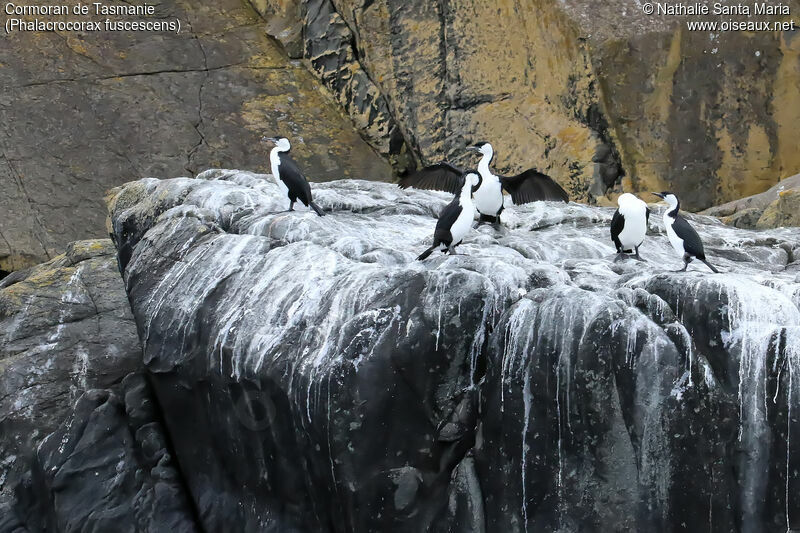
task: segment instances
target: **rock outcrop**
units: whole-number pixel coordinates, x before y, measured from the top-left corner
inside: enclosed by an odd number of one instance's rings
[[[302,53],[317,74],[355,116],[369,108],[383,131],[392,131],[395,123],[424,164],[445,159],[462,162],[464,145],[488,139],[496,143],[500,171],[517,171],[534,166],[552,175],[579,200],[606,203],[621,189],[629,192],[670,189],[686,198],[685,205],[693,211],[760,192],[800,170],[800,91],[800,43],[795,32],[729,32],[689,31],[686,21],[739,19],[735,17],[696,17],[691,19],[661,15],[645,16],[639,0],[617,0],[601,3],[585,0],[537,0],[530,2],[442,2],[379,0],[251,0],[268,21],[268,30],[296,54]],[[750,19],[774,23],[787,17],[760,15]],[[786,1],[793,15],[800,11],[800,2]]]
[[[794,189],[780,192],[777,199],[765,209],[756,224],[756,228],[763,229],[791,226],[796,227],[800,226],[800,189]]]
[[[265,0],[250,0],[250,4],[265,18],[268,33],[280,41],[289,55],[294,58],[308,58],[308,66],[331,91],[370,144],[387,157],[398,172],[405,172],[414,166],[416,154],[410,152],[397,122],[393,117],[388,103],[360,61],[358,50],[353,47],[355,37],[345,21],[337,12],[330,0],[312,0],[301,5],[291,2],[272,4]]]
[[[264,133],[290,135],[294,142],[293,156],[304,166],[311,180],[325,180],[344,176],[372,179],[391,179],[392,171],[386,160],[367,144],[330,94],[301,66],[292,62],[264,32],[262,19],[248,6],[237,0],[225,0],[201,5],[183,0],[157,2],[155,20],[181,20],[181,33],[136,31],[96,32],[13,32],[4,36],[0,54],[0,118],[4,132],[0,146],[0,270],[13,271],[42,262],[62,252],[69,241],[103,236],[105,191],[124,182],[153,175],[192,175],[211,166],[236,166],[265,170],[269,168],[260,138]]]
[[[113,244],[107,240],[83,241],[70,244],[64,254],[43,265],[14,273],[0,281],[0,501],[9,497],[13,488],[30,468],[28,457],[44,438],[55,430],[71,412],[75,401],[88,389],[112,387],[132,371],[142,368],[140,344],[118,268]]]
[[[765,192],[716,206],[703,212],[705,214],[718,217],[725,223],[736,227],[750,229],[768,229],[783,226],[796,226],[800,225],[797,213],[800,208],[797,201],[797,195],[800,190],[800,174],[782,181]]]
[[[315,198],[330,214],[322,219],[309,212],[282,213],[274,185],[263,176],[233,171],[210,171],[197,179],[143,180],[119,189],[110,205],[113,232],[154,392],[185,484],[204,530],[356,531],[387,530],[477,531],[604,530],[676,530],[701,520],[713,530],[768,530],[800,527],[798,419],[800,356],[800,288],[797,257],[800,241],[792,230],[750,232],[727,227],[705,217],[693,218],[712,258],[726,273],[715,276],[696,266],[686,275],[663,270],[678,263],[655,216],[652,234],[641,250],[646,260],[616,262],[607,232],[611,209],[541,204],[507,209],[506,228],[483,227],[470,235],[460,250],[468,255],[413,261],[430,237],[436,215],[448,195],[400,190],[390,185],[353,181],[315,185]]]
[[[144,355],[149,385],[135,374],[110,390],[86,392],[72,417],[41,445],[1,524],[6,530],[31,532],[86,526],[103,529],[110,515],[142,529],[189,531],[420,531],[681,530],[701,524],[712,531],[797,529],[800,525],[800,410],[800,239],[793,230],[746,231],[725,226],[709,217],[690,217],[707,244],[708,255],[725,273],[713,276],[701,265],[679,275],[664,269],[680,266],[656,216],[642,251],[645,261],[616,261],[608,230],[612,210],[571,204],[537,204],[506,209],[504,228],[484,226],[468,235],[459,255],[413,260],[426,244],[447,194],[401,190],[390,184],[349,180],[314,185],[315,200],[330,214],[321,218],[309,211],[286,213],[269,176],[217,169],[193,179],[142,180],[117,189],[110,200],[111,228]]]
[[[17,488],[15,501],[5,508],[0,505],[0,531],[7,533],[99,531],[129,532],[133,533],[142,531],[188,533],[199,531],[192,504],[173,459],[168,450],[168,440],[159,419],[159,411],[145,378],[140,374],[130,374],[113,390],[91,390],[82,395],[68,419],[37,448],[26,478]]]

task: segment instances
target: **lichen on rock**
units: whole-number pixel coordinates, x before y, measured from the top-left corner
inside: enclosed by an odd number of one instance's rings
[[[798,42],[791,32],[762,33],[688,31],[685,17],[645,16],[638,2],[623,0],[599,3],[583,0],[484,3],[471,1],[455,3],[329,0],[279,2],[262,0],[257,2],[279,40],[311,62],[323,81],[343,71],[367,75],[370,98],[387,104],[375,116],[379,124],[397,124],[407,143],[424,164],[446,160],[465,163],[464,145],[487,140],[496,144],[500,172],[516,172],[533,166],[549,174],[567,188],[575,199],[608,205],[618,193],[670,189],[684,198],[684,207],[694,211],[763,191],[800,169],[796,111],[800,108]],[[359,101],[350,84],[328,84],[343,102]],[[313,31],[318,16],[324,19],[323,27],[342,31]],[[791,12],[800,11],[800,3],[790,1]]]

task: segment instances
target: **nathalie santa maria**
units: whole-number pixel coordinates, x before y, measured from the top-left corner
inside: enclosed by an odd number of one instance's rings
[[[663,15],[681,15],[685,16],[698,15],[737,15],[748,16],[753,15],[782,16],[791,15],[789,5],[780,3],[776,4],[767,3],[741,4],[727,4],[715,3],[712,5],[697,2],[699,3],[656,3],[656,14]]]

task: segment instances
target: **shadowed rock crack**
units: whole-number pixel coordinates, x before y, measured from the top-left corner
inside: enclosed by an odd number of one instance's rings
[[[63,78],[30,82],[22,85],[12,87],[9,89],[17,89],[54,84],[85,82],[95,82],[132,77],[148,76],[166,74],[201,73],[206,73],[236,67],[247,65],[247,62],[239,62],[216,67],[195,69],[167,69],[151,71],[124,73],[115,74],[107,76],[93,77]],[[247,66],[246,68],[254,70],[269,70],[282,69],[286,67]]]
[[[187,163],[185,168],[193,178],[196,174],[192,168],[192,158],[194,155],[205,142],[205,137],[201,129],[203,124],[203,104],[202,95],[205,84],[208,80],[209,76],[208,61],[207,56],[200,40],[195,35],[195,39],[202,54],[205,67],[204,71],[205,75],[198,89],[198,117],[197,122],[193,123],[193,127],[199,136],[199,140],[189,151],[187,155]]]

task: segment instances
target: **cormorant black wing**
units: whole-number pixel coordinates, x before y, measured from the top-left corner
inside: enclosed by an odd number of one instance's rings
[[[610,227],[612,241],[613,241],[615,245],[618,252],[623,252],[621,243],[618,238],[621,232],[623,231],[625,222],[624,217],[620,212],[618,208],[614,214],[611,223],[611,229]]]
[[[462,179],[463,171],[457,167],[445,162],[442,162],[431,166],[425,167],[401,179],[399,186],[404,189],[411,187],[418,189],[443,191],[458,194],[463,183]]]
[[[462,211],[463,207],[461,206],[459,197],[455,197],[441,212],[437,223],[434,235],[434,239],[449,242],[451,239],[451,235],[450,230],[453,225]]]
[[[686,219],[679,215],[675,219],[672,227],[675,232],[683,241],[684,251],[689,254],[699,259],[704,260],[705,256],[703,245],[701,240],[697,232],[689,223]]]
[[[569,197],[566,191],[550,177],[533,169],[529,169],[521,174],[509,177],[503,176],[498,176],[504,189],[509,192],[515,205],[544,200],[569,202]]]
[[[280,164],[278,168],[279,177],[287,187],[290,196],[294,196],[305,205],[308,206],[312,199],[311,189],[309,184],[299,167],[293,159],[285,153],[280,153]]]

